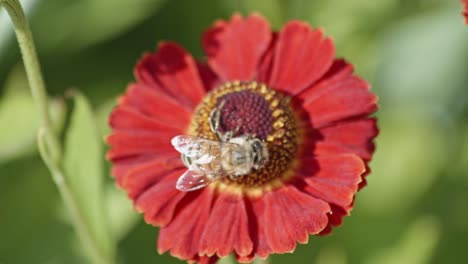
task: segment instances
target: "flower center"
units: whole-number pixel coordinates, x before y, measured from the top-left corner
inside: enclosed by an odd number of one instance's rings
[[[287,178],[294,159],[297,153],[299,136],[297,120],[290,104],[290,98],[260,83],[235,81],[223,84],[207,94],[195,110],[189,129],[188,134],[217,141],[221,140],[217,134],[223,134],[231,132],[233,137],[237,137],[250,135],[264,141],[268,150],[268,160],[262,168],[254,169],[248,174],[236,177],[223,177],[220,182],[229,186],[252,187],[263,187],[273,182],[279,183]],[[216,134],[213,130],[212,117],[214,111],[219,113],[219,121],[216,127]]]
[[[243,91],[229,93],[222,96],[217,100],[217,108],[222,104],[220,119],[219,130],[220,132],[225,133],[231,131],[235,132],[234,136],[239,136],[247,134],[252,135],[264,141],[272,130],[273,118],[269,103],[260,94],[247,90],[241,90]]]

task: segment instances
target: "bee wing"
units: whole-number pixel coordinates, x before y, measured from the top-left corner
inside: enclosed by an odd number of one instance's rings
[[[203,153],[204,150],[200,148],[200,143],[202,142],[205,144],[217,145],[218,143],[217,142],[201,138],[187,135],[179,135],[172,138],[171,143],[177,151],[186,156],[191,158],[196,157],[202,157],[202,156],[207,153]]]
[[[180,176],[176,184],[176,188],[181,191],[185,191],[185,192],[198,190],[208,185],[217,179],[217,177],[209,177],[208,175],[201,173],[197,171],[189,170],[188,169],[185,173]]]
[[[193,163],[200,164],[207,164],[213,161],[216,157],[207,153],[203,155],[197,159],[193,161]]]

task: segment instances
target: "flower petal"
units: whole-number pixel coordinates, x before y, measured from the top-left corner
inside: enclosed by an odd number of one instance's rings
[[[341,120],[354,117],[367,115],[377,110],[376,100],[376,96],[370,92],[368,83],[357,76],[352,75],[353,69],[352,65],[343,63],[342,61],[336,61],[330,72],[326,74],[327,78],[323,78],[320,82],[304,90],[298,97],[302,102],[302,106],[309,114],[309,120],[314,128],[320,128]]]
[[[275,49],[272,72],[268,85],[273,88],[293,95],[297,94],[316,81],[324,75],[332,64],[335,53],[335,49],[331,38],[324,38],[322,30],[313,30],[308,24],[297,21],[293,21],[286,24],[279,34],[278,42]]]
[[[342,155],[310,157],[304,157],[301,162],[302,166],[297,171],[304,177],[303,179],[306,184],[302,189],[313,196],[328,203],[337,205],[343,207],[349,206],[353,202],[354,196],[358,189],[358,185],[361,181],[361,176],[365,171],[365,164],[359,157],[353,154],[340,154]]]
[[[372,119],[361,119],[342,122],[320,129],[319,132],[321,136],[321,140],[316,142],[314,153],[317,155],[329,155],[349,153],[354,153],[366,161],[370,160],[374,151],[375,147],[373,140],[378,134],[378,130],[375,119],[371,118]]]
[[[205,52],[208,57],[208,63],[213,71],[224,81],[240,80],[245,81],[253,80],[256,76],[259,63],[270,42],[271,33],[268,22],[259,15],[251,15],[244,20],[241,15],[237,14],[232,16],[231,20],[227,22],[223,21],[219,21],[211,28],[204,33],[202,41]]]
[[[155,184],[159,183],[164,178],[171,174],[176,174],[180,176],[185,170],[184,166],[180,161],[180,164],[172,163],[168,162],[168,158],[163,156],[160,157],[149,162],[136,167],[130,170],[124,175],[116,179],[118,185],[127,191],[129,197],[133,199],[137,198],[142,194],[149,188]]]
[[[150,87],[168,95],[176,100],[184,107],[191,110],[199,103],[206,92],[197,70],[197,66],[192,56],[176,43],[168,42],[163,42],[159,44],[156,54],[150,53],[145,54],[136,67],[135,71],[135,75],[139,82],[146,84]]]
[[[241,256],[237,254],[235,254],[235,256],[236,260],[240,263],[251,263],[255,258],[255,252],[253,252],[249,255],[245,256]]]
[[[276,32],[272,32],[272,35],[270,43],[268,49],[266,50],[264,55],[261,61],[259,66],[257,80],[260,82],[264,83],[268,83],[271,73],[273,66],[273,57],[278,41],[278,33]]]
[[[167,134],[161,135],[163,134],[137,133],[129,131],[116,131],[107,138],[107,142],[111,147],[107,155],[108,159],[113,159],[135,155],[139,154],[150,153],[168,153],[169,156],[173,156],[177,153],[170,143],[171,137],[167,137]]]
[[[221,84],[221,82],[216,75],[209,67],[205,62],[203,62],[197,61],[197,67],[202,81],[207,91],[209,91],[213,89]]]
[[[358,190],[362,189],[363,187],[367,186],[367,179],[366,179],[369,174],[370,174],[371,170],[368,164],[366,162],[366,169],[365,173],[363,173],[361,177],[362,179],[363,180],[359,183]]]
[[[180,134],[183,132],[183,128],[176,126],[174,126],[170,123],[163,123],[151,117],[146,116],[139,112],[133,109],[126,106],[117,106],[112,112],[109,118],[109,125],[113,130],[134,131],[142,131],[156,133],[160,133],[162,132],[167,133]]]
[[[143,154],[138,154],[119,158],[111,159],[113,163],[112,171],[112,175],[116,178],[117,183],[121,186],[122,179],[131,171],[139,167],[145,167],[152,163],[157,162],[163,163],[165,167],[175,168],[184,166],[179,156],[170,156],[165,153],[145,153]]]
[[[306,192],[329,203],[331,208],[331,213],[327,215],[329,220],[326,228],[318,234],[323,235],[329,234],[332,230],[332,227],[341,225],[343,217],[348,216],[353,207],[354,199],[356,193],[363,182],[363,177],[367,167],[360,158],[353,154],[338,154],[340,155],[312,157],[304,158],[303,163],[304,165],[300,170],[299,174],[304,176],[305,185],[301,186],[301,190]]]
[[[220,257],[228,256],[234,250],[238,255],[245,256],[249,255],[252,251],[253,245],[249,234],[247,216],[244,200],[241,196],[231,195],[228,193],[220,193],[214,204],[213,208],[206,226],[210,227],[205,230],[200,240],[200,252],[201,254],[210,256],[216,254]]]
[[[171,124],[172,126],[184,129],[189,124],[191,117],[191,112],[180,106],[180,104],[172,98],[158,90],[154,89],[150,89],[146,85],[139,83],[129,85],[125,96],[120,98],[120,104],[125,105],[136,110],[144,115],[156,120],[161,123]],[[173,113],[177,113],[177,117],[174,117]]]
[[[272,251],[271,247],[266,237],[266,233],[269,232],[265,223],[269,220],[266,214],[266,210],[265,199],[261,198],[251,200],[250,204],[247,202],[247,210],[249,217],[249,224],[251,228],[252,232],[251,233],[254,244],[254,252],[260,257],[266,259]]]
[[[468,24],[468,0],[462,0],[462,3],[464,7],[463,12],[464,17],[465,15],[465,23]]]
[[[156,226],[165,226],[172,220],[176,207],[185,195],[187,193],[178,191],[175,187],[176,186],[176,182],[179,176],[184,173],[185,169],[177,170],[169,174],[160,181],[154,184],[140,195],[138,197],[135,201],[135,206],[137,210],[144,213],[145,220],[146,222]]]
[[[272,250],[272,253],[282,253],[293,252],[296,247],[296,242],[307,243],[309,234],[317,234],[327,226],[328,220],[327,215],[330,211],[329,205],[323,201],[301,192],[293,186],[289,185],[267,193],[263,196],[265,207],[264,217],[260,218],[259,226],[265,226],[265,238]]]
[[[324,236],[322,235],[327,235],[331,233],[334,226],[338,226],[342,224],[342,221],[345,216],[349,215],[349,213],[353,206],[352,204],[346,209],[344,209],[338,206],[331,204],[330,205],[331,209],[331,213],[328,214],[328,223],[327,227],[318,234],[319,235]]]
[[[194,259],[198,255],[200,242],[200,238],[205,228],[208,219],[213,198],[213,192],[212,188],[205,188],[200,191],[192,192],[187,193],[183,200],[178,205],[172,221],[166,226],[161,228],[160,231],[158,241],[158,252],[161,254],[169,250],[172,255],[181,259],[188,260]]]
[[[120,158],[110,159],[112,161],[113,165],[111,173],[119,182],[119,179],[125,175],[131,170],[144,164],[149,163],[161,156],[167,156],[163,154],[148,153],[143,154],[139,154]]]

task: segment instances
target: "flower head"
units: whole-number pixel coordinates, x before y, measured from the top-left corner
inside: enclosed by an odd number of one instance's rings
[[[206,62],[197,61],[179,45],[169,42],[161,43],[155,53],[146,53],[135,68],[136,82],[130,85],[109,118],[113,133],[106,139],[111,147],[108,155],[117,184],[126,191],[147,222],[160,227],[157,250],[161,253],[168,251],[174,256],[191,261],[211,261],[234,252],[240,262],[249,262],[256,256],[266,258],[269,254],[293,252],[297,243],[307,243],[309,234],[328,234],[333,227],[341,224],[342,218],[350,213],[356,192],[365,185],[364,175],[368,172],[367,165],[374,150],[373,139],[377,134],[376,120],[367,116],[377,109],[375,96],[369,90],[369,85],[353,73],[353,66],[342,59],[335,59],[335,49],[332,40],[324,36],[320,29],[313,29],[306,23],[295,21],[288,22],[279,32],[272,32],[267,22],[260,16],[255,14],[245,18],[235,14],[229,21],[218,21],[204,33],[202,41],[207,57]],[[269,160],[261,167],[239,177],[223,177],[204,188],[191,192],[182,192],[176,189],[176,181],[187,169],[181,160],[180,155],[171,145],[171,139],[177,135],[189,135],[214,141],[219,140],[209,120],[214,109],[219,109],[219,132],[224,133],[231,131],[235,136],[252,135],[266,143]]]

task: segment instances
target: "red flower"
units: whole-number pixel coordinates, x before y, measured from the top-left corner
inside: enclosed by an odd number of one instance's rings
[[[328,234],[333,227],[341,224],[342,218],[350,213],[356,192],[365,185],[364,175],[368,172],[367,165],[374,150],[373,139],[377,134],[376,120],[367,116],[377,110],[376,97],[369,90],[369,85],[353,73],[353,66],[343,60],[335,59],[335,48],[331,39],[325,37],[320,29],[313,29],[305,23],[297,21],[288,22],[280,32],[271,32],[267,21],[257,14],[244,18],[235,14],[230,21],[218,21],[204,33],[202,43],[207,56],[207,63],[196,61],[181,47],[174,43],[161,43],[156,53],[145,54],[135,69],[136,82],[130,85],[109,118],[113,131],[106,141],[111,147],[108,155],[117,184],[126,191],[148,223],[161,227],[157,246],[160,253],[168,251],[175,257],[191,261],[215,261],[216,256],[223,257],[233,252],[240,262],[249,262],[256,256],[265,258],[272,253],[293,252],[297,243],[307,243],[309,234]],[[171,145],[171,138],[177,135],[185,134],[216,140],[216,135],[211,131],[208,116],[222,102],[220,130],[255,135],[267,144],[269,157],[268,162],[261,168],[238,178],[225,177],[198,191],[180,193],[175,186],[177,180],[187,169],[180,159],[180,155]]]
[[[465,23],[468,24],[468,0],[461,0],[461,1],[464,6],[463,14],[465,17]]]

